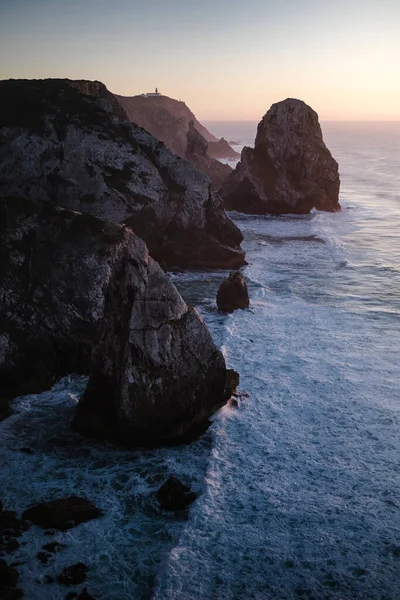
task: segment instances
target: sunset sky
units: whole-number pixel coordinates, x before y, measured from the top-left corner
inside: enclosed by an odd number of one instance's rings
[[[322,119],[345,120],[400,120],[400,0],[200,0],[0,0],[0,79],[60,77],[101,80],[112,92],[129,95],[152,91],[157,85],[163,94],[184,100],[200,119],[241,120],[258,120],[272,103],[288,97],[302,98],[316,110]]]

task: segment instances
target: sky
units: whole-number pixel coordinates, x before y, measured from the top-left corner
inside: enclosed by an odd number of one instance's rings
[[[0,0],[0,79],[62,77],[103,81],[114,94],[129,95],[152,91],[157,86],[163,94],[182,100],[203,120],[260,120],[272,103],[290,97],[300,98],[316,110],[322,120],[400,120],[400,0]]]

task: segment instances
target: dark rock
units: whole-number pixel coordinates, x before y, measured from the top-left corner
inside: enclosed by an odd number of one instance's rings
[[[48,562],[52,557],[53,556],[49,553],[45,552],[39,552],[37,555],[38,560],[43,564],[47,564]]]
[[[78,597],[78,600],[95,600],[93,596],[87,592],[87,588],[85,587]]]
[[[237,400],[234,398],[230,398],[228,401],[227,406],[230,408],[235,409],[235,410],[239,408],[239,404]]]
[[[0,502],[0,515],[3,511],[3,505],[1,501]]]
[[[227,279],[220,285],[217,295],[217,303],[218,309],[222,312],[231,313],[235,310],[248,308],[249,304],[249,299],[247,287],[244,277],[240,272],[236,271],[231,273]]]
[[[73,599],[78,597],[78,596],[77,592],[70,592],[65,596],[65,600],[73,600]]]
[[[83,399],[79,404],[74,426],[82,433],[135,445],[165,443],[182,436],[201,424],[231,396],[225,382],[225,363],[204,323],[195,310],[187,307],[169,278],[149,256],[145,244],[127,228],[90,216],[55,207],[52,203],[11,198],[0,200],[0,257],[2,310],[0,316],[0,387],[11,396],[46,389],[58,378],[70,372],[90,373],[89,383]]]
[[[22,447],[24,448],[20,448],[20,452],[31,455],[35,453],[34,452],[31,448],[27,447]]]
[[[0,596],[1,600],[17,600],[22,597],[23,594],[21,590],[16,587],[19,577],[18,572],[16,569],[8,565],[4,559],[0,559]]]
[[[214,188],[219,189],[228,176],[232,173],[232,168],[228,165],[223,164],[209,155],[209,145],[205,138],[201,135],[195,127],[193,121],[190,121],[187,136],[187,147],[185,157],[200,170],[208,176]]]
[[[183,484],[172,475],[161,487],[158,491],[156,497],[161,509],[171,511],[182,510],[186,508],[196,500],[196,494],[190,491],[190,487]]]
[[[45,529],[49,527],[59,530],[67,530],[87,521],[101,517],[103,512],[86,499],[72,496],[70,497],[42,503],[34,506],[28,509],[23,513],[23,517],[36,525]]]
[[[9,566],[4,559],[0,559],[0,589],[5,589],[3,588],[15,586],[17,582],[19,577],[18,572],[15,568]]]
[[[33,200],[50,201],[60,206],[120,223],[125,223],[146,242],[152,257],[170,266],[224,268],[237,268],[245,263],[244,254],[240,247],[243,235],[226,214],[221,199],[212,192],[209,179],[186,161],[174,156],[166,146],[129,121],[120,105],[104,85],[98,82],[59,80],[9,80],[0,82],[0,197],[17,196]]]
[[[240,153],[236,152],[223,137],[221,139],[215,142],[208,142],[208,153],[210,157],[217,158],[227,158],[236,159],[240,158]]]
[[[58,552],[67,546],[58,542],[53,542],[46,544],[45,544],[42,549],[49,553],[53,554]]]
[[[328,211],[341,210],[338,200],[340,182],[337,163],[334,159],[324,143],[317,113],[300,100],[288,99],[272,106],[259,124],[254,149],[247,147],[243,148],[240,162],[233,173],[225,182],[221,191],[226,208],[252,214],[281,213],[309,213],[312,208]]]
[[[11,553],[18,549],[20,544],[16,538],[20,537],[30,526],[30,524],[23,520],[18,518],[14,511],[3,510],[0,514],[0,553]]]
[[[8,401],[4,398],[0,398],[0,422],[4,420],[13,414],[13,412],[10,406]]]
[[[230,394],[235,395],[236,392],[240,382],[240,378],[239,373],[232,369],[227,369],[226,374],[226,379],[227,389],[232,393]]]
[[[88,568],[84,563],[80,562],[70,566],[63,569],[63,570],[57,579],[60,584],[67,586],[78,585],[82,583],[86,580]]]

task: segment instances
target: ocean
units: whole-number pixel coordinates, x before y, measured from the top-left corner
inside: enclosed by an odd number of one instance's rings
[[[243,232],[248,265],[244,270],[251,299],[250,309],[227,316],[218,314],[214,298],[225,271],[175,273],[170,275],[188,303],[197,307],[224,353],[228,366],[240,372],[242,396],[237,409],[223,407],[205,435],[190,446],[141,451],[123,451],[108,445],[84,442],[68,428],[78,398],[86,384],[86,378],[74,375],[63,379],[49,392],[15,399],[13,407],[17,413],[0,425],[0,497],[5,507],[20,511],[37,502],[73,494],[84,495],[105,511],[105,516],[66,532],[45,536],[33,526],[21,539],[25,542],[15,554],[24,591],[28,600],[62,600],[68,592],[53,580],[64,567],[81,560],[89,566],[87,589],[97,600],[400,600],[400,123],[322,123],[324,139],[340,166],[342,211],[335,214],[316,212],[310,215],[280,217],[231,215]],[[169,515],[159,511],[153,494],[172,473],[200,494],[187,514]],[[237,148],[254,143],[256,123],[205,123],[214,134],[239,143]],[[42,545],[54,540],[67,545],[47,566],[36,559]],[[32,455],[19,451],[29,446]]]

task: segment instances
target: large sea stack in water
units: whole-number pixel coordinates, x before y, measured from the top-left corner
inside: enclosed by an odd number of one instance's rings
[[[314,208],[325,211],[336,211],[340,209],[338,198],[340,183],[337,163],[324,143],[317,113],[305,103],[296,99],[287,100],[274,104],[259,123],[254,148],[246,147],[242,150],[241,160],[236,169],[225,182],[222,189],[222,195],[227,209],[252,214],[308,213]]]
[[[136,445],[153,445],[180,438],[202,423],[229,398],[232,387],[227,380],[224,358],[214,344],[206,326],[195,310],[188,307],[169,278],[150,256],[144,242],[127,227],[58,207],[54,203],[3,197],[0,201],[0,302],[0,387],[4,396],[11,397],[48,388],[61,376],[73,372],[90,374],[88,387],[75,419],[75,427],[83,433]]]
[[[127,225],[146,242],[152,257],[167,266],[226,268],[237,268],[245,264],[244,253],[240,247],[242,234],[226,214],[221,200],[213,192],[208,178],[187,161],[173,155],[166,146],[141,128],[130,122],[121,106],[101,82],[58,80],[9,80],[0,82],[0,197],[16,196],[33,200],[50,201],[59,206]]]

